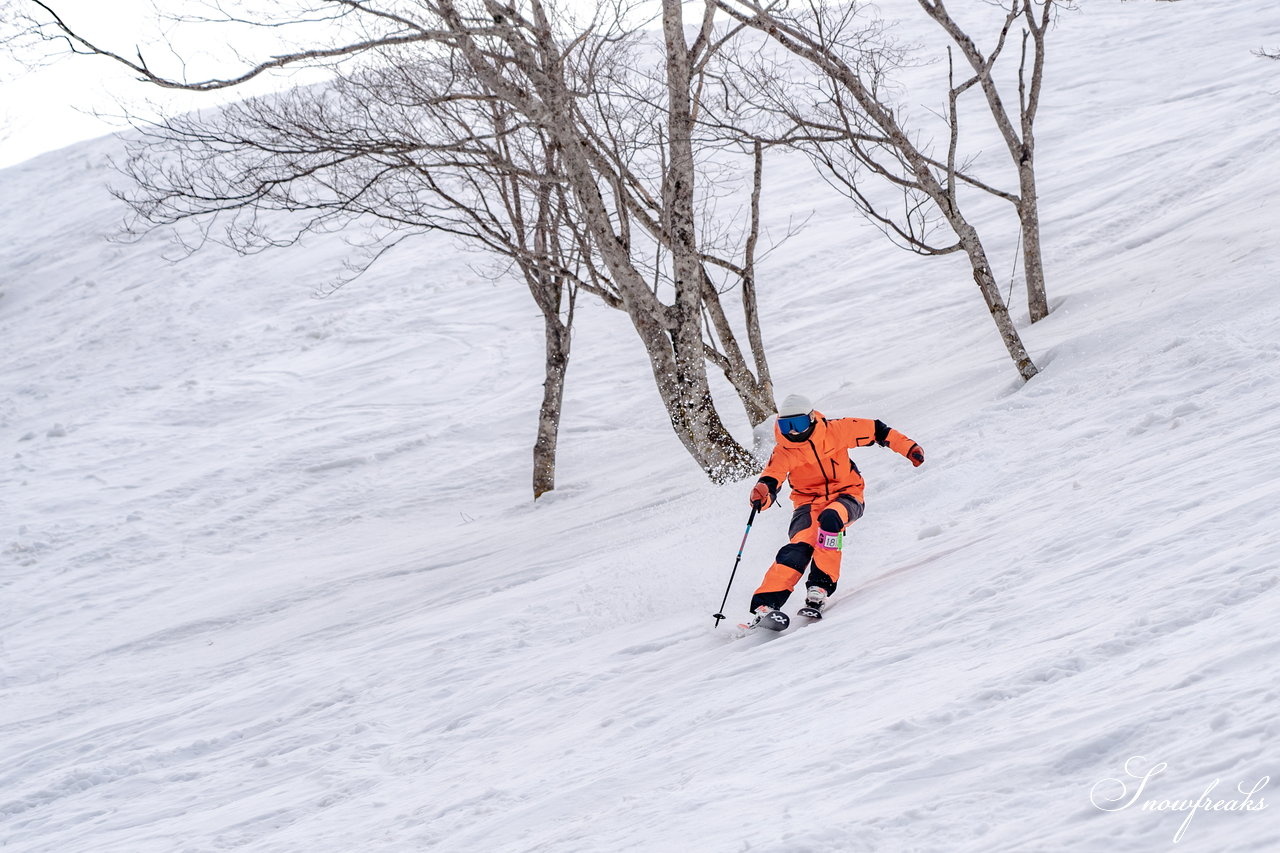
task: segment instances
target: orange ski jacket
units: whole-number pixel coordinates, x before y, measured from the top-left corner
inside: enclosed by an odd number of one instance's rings
[[[909,438],[878,420],[859,418],[826,419],[820,412],[814,411],[811,416],[815,422],[812,434],[805,441],[793,442],[785,438],[775,423],[776,446],[759,480],[769,488],[775,502],[780,484],[789,478],[792,489],[792,502],[798,507],[820,500],[831,501],[843,493],[864,502],[865,482],[848,453],[849,449],[874,445],[886,446],[906,458],[917,444]]]

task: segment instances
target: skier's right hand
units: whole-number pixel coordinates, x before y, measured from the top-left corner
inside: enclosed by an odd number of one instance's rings
[[[753,488],[750,497],[750,502],[752,507],[759,511],[763,511],[773,504],[773,499],[772,494],[766,483],[762,482],[758,482]]]

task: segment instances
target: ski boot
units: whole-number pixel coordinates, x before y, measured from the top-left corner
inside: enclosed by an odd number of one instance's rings
[[[822,619],[822,610],[830,597],[824,588],[815,586],[809,586],[806,591],[805,606],[798,610],[796,614],[812,619]]]
[[[751,620],[739,627],[750,628],[762,628],[774,631],[783,631],[789,626],[790,620],[786,613],[766,605],[761,605],[754,610]]]

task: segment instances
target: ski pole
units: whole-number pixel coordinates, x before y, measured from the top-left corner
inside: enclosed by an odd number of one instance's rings
[[[753,503],[742,542],[740,546],[719,612],[713,615],[715,622],[715,627],[718,627],[720,621],[726,617],[723,611],[739,564],[741,560],[746,541],[749,534],[757,512],[759,508],[758,503]]]

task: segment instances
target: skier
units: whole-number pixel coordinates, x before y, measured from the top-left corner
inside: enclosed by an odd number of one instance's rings
[[[858,418],[826,419],[804,396],[792,395],[784,399],[775,426],[776,446],[750,496],[751,505],[761,512],[777,501],[781,481],[790,479],[794,509],[789,530],[790,542],[781,548],[750,603],[754,624],[782,606],[808,567],[805,616],[820,617],[821,610],[839,581],[843,530],[862,516],[865,483],[847,450],[876,444],[889,447],[919,467],[924,461],[923,451],[914,441],[878,420]],[[787,620],[780,613],[775,621],[784,626]]]

